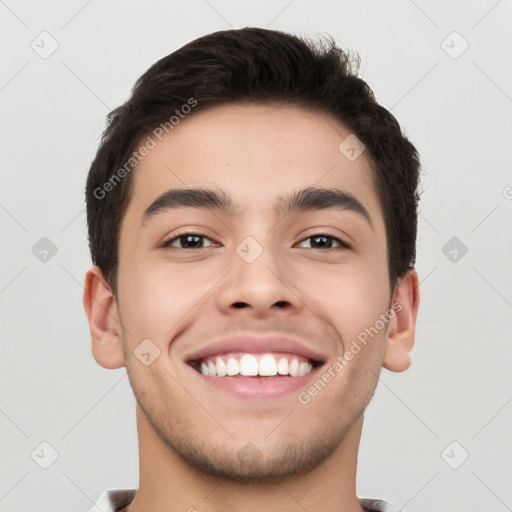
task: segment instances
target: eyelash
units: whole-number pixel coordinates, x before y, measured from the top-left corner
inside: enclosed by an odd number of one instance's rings
[[[183,237],[188,236],[193,236],[207,239],[213,242],[208,236],[199,233],[189,232],[184,232],[176,235],[172,238],[166,241],[162,244],[162,248],[166,248],[181,249],[187,251],[195,251],[201,249],[205,249],[208,247],[190,248],[171,247],[171,243],[176,241]],[[331,233],[327,231],[311,235],[303,239],[300,243],[312,238],[321,237],[331,238],[339,243],[341,247],[336,247],[326,248],[331,250],[336,249],[349,249],[352,247],[343,240]],[[310,249],[323,250],[327,250],[320,248],[312,248]]]

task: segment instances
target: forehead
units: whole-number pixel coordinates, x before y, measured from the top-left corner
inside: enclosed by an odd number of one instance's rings
[[[147,207],[160,195],[169,189],[203,187],[220,189],[233,198],[240,214],[258,212],[264,215],[275,215],[280,198],[287,197],[294,191],[310,187],[337,188],[347,191],[360,201],[378,223],[380,215],[379,203],[373,181],[373,173],[365,152],[355,159],[350,159],[338,148],[352,133],[338,121],[329,115],[296,107],[258,104],[228,104],[199,110],[184,118],[159,140],[152,133],[148,134],[155,143],[134,171],[131,199],[125,218],[130,222],[140,220]]]

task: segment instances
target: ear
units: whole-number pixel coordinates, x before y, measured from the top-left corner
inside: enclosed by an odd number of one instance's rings
[[[399,279],[394,291],[392,303],[395,316],[389,321],[387,334],[385,344],[385,351],[383,365],[386,369],[396,372],[400,372],[409,368],[412,358],[411,352],[414,345],[416,321],[419,305],[419,282],[417,273],[415,269],[411,267],[403,277]]]
[[[117,304],[114,296],[99,267],[93,266],[86,272],[83,300],[84,307],[88,320],[91,336],[93,356],[97,363],[107,369],[115,369],[125,366],[122,342],[122,332]]]

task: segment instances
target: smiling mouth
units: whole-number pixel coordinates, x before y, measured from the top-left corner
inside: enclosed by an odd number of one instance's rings
[[[317,367],[321,366],[324,363],[320,361],[315,361],[296,354],[286,353],[264,353],[260,354],[246,353],[225,353],[203,358],[189,363],[195,370],[205,376],[216,377],[265,378],[276,378],[297,377],[309,374]]]

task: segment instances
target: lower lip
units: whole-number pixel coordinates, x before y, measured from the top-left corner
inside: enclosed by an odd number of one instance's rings
[[[216,391],[222,391],[244,399],[265,399],[270,398],[275,399],[292,393],[297,392],[307,386],[311,380],[315,378],[321,367],[316,367],[308,374],[302,376],[292,377],[261,378],[255,377],[246,378],[225,376],[221,377],[203,375],[189,365],[186,366],[207,386]]]

